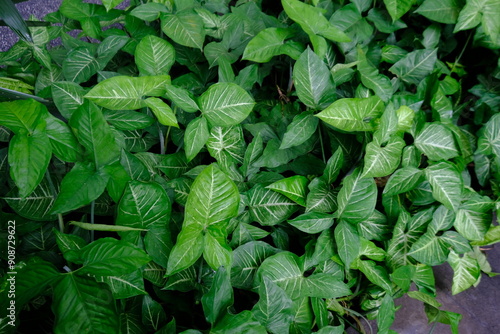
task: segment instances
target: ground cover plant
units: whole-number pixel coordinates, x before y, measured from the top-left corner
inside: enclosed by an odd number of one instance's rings
[[[121,0],[103,0],[103,5],[64,0],[59,11],[26,23],[5,9],[2,19],[20,34],[20,41],[0,56],[0,241],[1,245],[0,326],[2,333],[273,333],[342,333],[349,327],[368,334],[372,329],[366,319],[375,320],[377,333],[394,333],[390,328],[397,314],[394,300],[406,294],[421,301],[430,321],[448,324],[456,334],[461,315],[443,310],[437,301],[432,267],[447,262],[454,270],[452,292],[456,294],[480,282],[481,272],[494,276],[480,247],[500,242],[500,229],[496,223],[500,180],[500,69],[500,3],[495,0],[274,1],[184,0],[132,1],[127,9],[115,9]]]

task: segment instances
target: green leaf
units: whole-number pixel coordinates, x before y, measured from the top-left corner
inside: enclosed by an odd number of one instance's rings
[[[208,322],[213,325],[226,314],[228,308],[232,305],[234,300],[233,295],[233,290],[230,281],[229,272],[224,267],[220,267],[216,272],[211,286],[209,290],[201,299],[203,310]]]
[[[102,238],[77,250],[70,250],[64,254],[65,258],[71,262],[83,265],[79,272],[102,276],[116,276],[130,273],[148,263],[151,259],[142,249],[130,243],[112,238]]]
[[[267,334],[266,329],[256,320],[251,311],[245,310],[235,315],[228,314],[220,320],[216,326],[211,330],[211,334],[237,334],[242,333],[263,334]],[[190,333],[184,332],[182,333],[187,334],[201,334],[201,332]]]
[[[322,178],[329,184],[333,183],[337,178],[344,164],[344,155],[343,151],[341,147],[339,147],[328,160]]]
[[[309,187],[310,191],[307,196],[306,203],[306,212],[316,212],[329,213],[334,212],[337,208],[337,198],[338,190],[333,190],[329,183],[321,178],[316,178],[310,182]]]
[[[346,270],[350,268],[352,262],[357,258],[360,251],[360,241],[358,233],[355,227],[343,220],[341,220],[335,228],[335,239],[337,246],[337,250],[340,257],[345,266]]]
[[[433,71],[437,60],[437,49],[432,50],[417,50],[409,53],[403,58],[394,64],[390,69],[388,70],[396,75],[402,80],[408,83],[417,85],[428,75]]]
[[[461,8],[459,0],[425,0],[419,8],[414,12],[420,14],[426,17],[431,20],[441,23],[450,24],[456,24]]]
[[[179,127],[177,123],[176,117],[170,106],[158,98],[150,97],[145,100],[146,105],[151,109],[157,118],[160,123],[167,126]]]
[[[203,227],[198,224],[191,224],[191,225],[183,227],[181,231],[177,237],[177,241],[175,245],[172,249],[168,258],[167,275],[171,276],[193,265],[203,253],[204,245]]]
[[[377,198],[377,188],[373,178],[363,178],[359,169],[356,169],[353,173],[344,178],[342,187],[338,195],[338,217],[352,223],[357,223],[367,219],[374,211]]]
[[[323,15],[322,9],[308,5],[297,0],[282,0],[282,4],[285,11],[289,18],[298,23],[305,32],[309,35],[320,35],[334,42],[350,42],[350,38],[343,32],[330,23]]]
[[[383,177],[391,174],[396,170],[400,163],[402,151],[406,144],[404,140],[397,136],[393,136],[391,140],[383,147],[379,146],[377,143],[373,142],[368,143],[366,147],[366,151],[364,159],[363,177]]]
[[[104,334],[115,331],[118,326],[118,315],[112,293],[106,284],[96,282],[94,278],[69,274],[55,286],[52,307],[55,316],[54,333],[66,333],[70,332],[87,333],[97,333]]]
[[[152,299],[149,295],[144,295],[142,301],[142,324],[145,325],[148,330],[158,331],[163,324],[167,322],[167,317],[162,305],[156,301]]]
[[[374,261],[368,260],[363,260],[357,259],[352,266],[356,266],[372,283],[381,287],[388,293],[391,294],[392,292],[392,284],[390,280],[389,276],[384,267],[377,265]]]
[[[396,309],[392,295],[386,294],[382,300],[377,316],[377,325],[379,334],[384,334],[389,333],[390,328],[394,322]]]
[[[69,81],[77,83],[87,82],[92,76],[96,74],[100,67],[99,61],[95,58],[93,52],[89,48],[85,47],[78,47],[69,52],[63,62],[62,66],[64,77]]]
[[[204,169],[196,178],[192,186],[187,200],[185,214],[184,227],[194,223],[199,224],[205,228],[218,223],[225,223],[231,218],[237,216],[240,197],[238,189],[232,180],[213,164]]]
[[[43,260],[38,257],[34,257],[26,261],[18,261],[15,268],[16,275],[4,275],[2,278],[2,291],[0,291],[0,305],[4,310],[8,309],[11,297],[7,296],[11,293],[6,283],[13,281],[15,282],[16,301],[15,306],[21,308],[32,299],[46,292],[49,286],[50,285],[57,282],[61,275],[57,270],[52,263]]]
[[[481,246],[491,245],[500,242],[500,228],[497,224],[496,226],[491,225],[481,241],[475,241],[471,242],[472,245]]]
[[[31,220],[46,221],[55,220],[56,218],[50,211],[54,202],[54,196],[48,183],[46,180],[42,179],[39,185],[31,192],[27,198],[22,198],[19,194],[18,190],[15,188],[10,191],[4,196],[2,197],[15,212],[21,216]]]
[[[413,189],[422,182],[424,176],[424,172],[419,169],[414,167],[408,166],[397,170],[392,174],[387,183],[384,189],[383,193],[388,196],[394,196],[408,191]]]
[[[109,176],[102,169],[96,170],[94,163],[89,163],[77,162],[71,170],[64,177],[61,184],[61,190],[52,208],[52,213],[65,213],[79,208],[90,203],[99,197],[104,191],[108,182]]]
[[[213,236],[210,229],[209,233],[205,234],[204,239],[204,245],[203,256],[208,265],[214,270],[222,266],[230,268],[232,263],[232,252],[230,247],[226,244],[225,240],[221,240],[220,236],[221,232],[218,230]],[[226,238],[225,232],[222,232]]]
[[[460,234],[470,240],[478,241],[483,240],[490,227],[492,220],[492,214],[493,202],[487,197],[477,196],[466,201],[459,207],[455,219],[454,226]]]
[[[177,14],[161,14],[161,28],[164,33],[175,42],[181,45],[194,48],[202,49],[205,37],[203,22],[199,16],[193,10],[185,10],[175,13]]]
[[[149,21],[147,22],[153,21],[159,18],[161,13],[170,13],[172,8],[165,7],[170,3],[163,4],[161,3],[148,2],[137,6],[130,13],[130,14],[142,20]]]
[[[250,289],[253,285],[255,274],[263,261],[270,256],[276,254],[279,250],[262,241],[251,241],[240,246],[233,251],[234,260],[231,269],[231,282],[234,287],[242,289]]]
[[[435,235],[433,231],[431,231],[426,233],[417,240],[412,246],[408,254],[420,262],[432,266],[436,266],[444,263],[447,259],[449,252],[445,243],[441,238]]]
[[[292,122],[288,125],[279,149],[286,149],[292,147],[297,146],[303,143],[311,137],[314,133],[318,125],[319,120],[311,113],[303,112],[293,118]]]
[[[289,224],[306,233],[313,234],[318,233],[330,228],[334,224],[334,219],[333,215],[329,214],[322,213],[316,212],[308,212],[297,217],[292,220],[287,221]]]
[[[316,115],[318,117],[325,122],[341,130],[350,132],[357,131],[373,131],[375,128],[373,121],[382,115],[384,108],[383,101],[378,97],[375,96],[367,98],[345,98],[337,100],[329,106],[323,111]]]
[[[107,11],[109,11],[113,8],[114,8],[122,2],[124,1],[122,0],[103,0],[102,2],[105,7]]]
[[[298,204],[304,206],[306,205],[305,201],[306,197],[306,190],[308,182],[308,179],[303,176],[297,175],[277,181],[266,187],[266,188],[271,189],[287,197]]]
[[[360,73],[361,81],[366,87],[373,90],[377,96],[379,96],[386,103],[391,97],[393,93],[393,89],[392,84],[389,78],[385,75],[379,74],[379,70],[375,67],[368,61],[364,52],[359,47],[358,52],[358,61],[357,68]]]
[[[102,112],[107,122],[114,126],[117,130],[134,130],[147,128],[149,126],[154,123],[154,118],[148,115],[138,112],[121,110],[123,111],[114,111],[106,109]]]
[[[13,132],[17,134],[23,131],[30,133],[34,131],[40,123],[40,118],[44,118],[47,113],[47,109],[40,103],[32,99],[21,100],[10,102],[4,102],[0,103],[0,125],[7,127]]]
[[[251,112],[255,103],[253,98],[242,88],[234,83],[221,82],[212,85],[202,94],[199,100],[201,110],[204,117],[206,117],[211,125],[230,126],[241,123]]]
[[[74,225],[81,228],[86,230],[97,231],[121,232],[134,231],[148,231],[145,229],[136,228],[124,226],[111,225],[103,224],[95,224],[80,222],[72,221],[71,220],[70,225]]]
[[[46,132],[51,144],[53,154],[61,160],[67,162],[75,162],[81,159],[83,151],[70,127],[62,121],[54,117],[46,117]]]
[[[145,249],[147,252],[156,263],[166,268],[168,265],[168,257],[171,250],[173,246],[170,229],[166,228],[163,226],[155,226],[146,233],[144,240]]]
[[[8,159],[10,167],[10,175],[18,188],[20,198],[24,198],[34,191],[41,181],[49,164],[52,155],[52,151],[49,139],[41,126],[30,134],[23,131],[13,136],[9,144]]]
[[[440,163],[427,167],[425,170],[426,177],[431,185],[433,197],[440,202],[446,207],[451,210],[457,210],[462,197],[463,181],[460,174],[455,166],[449,162],[440,162]]]
[[[274,334],[279,334],[288,332],[291,323],[293,319],[293,314],[292,301],[278,285],[266,277],[265,276],[262,283],[259,288],[259,301],[254,306],[252,310],[255,317],[261,324],[265,326],[268,331]]]
[[[102,113],[101,109],[91,102],[85,101],[73,114],[69,122],[70,127],[72,128],[78,140],[87,150],[92,155],[94,163],[98,167],[109,164],[115,161],[119,158],[120,152],[119,148],[115,141],[115,137],[111,129],[107,123]]]
[[[148,76],[138,77],[116,76],[102,81],[93,87],[84,97],[88,99],[100,106],[113,110],[119,110],[126,109],[133,110],[145,107],[147,106],[143,96],[162,96],[165,92],[165,86],[170,83],[170,78],[167,74],[161,76]]]
[[[189,91],[183,88],[172,85],[166,85],[166,96],[177,106],[183,110],[187,112],[195,112],[200,109],[197,103],[196,99]]]
[[[324,62],[308,47],[296,62],[293,69],[293,78],[297,94],[301,102],[307,106],[314,109],[322,109],[326,107],[334,101],[336,95],[334,83],[328,68]]]
[[[412,6],[415,2],[415,0],[384,0],[385,5],[393,21],[393,22],[399,19],[400,18],[410,10]]]
[[[97,49],[97,55],[98,53],[97,59],[99,63],[99,68],[100,70],[104,69],[107,65],[122,48],[129,42],[129,37],[127,36],[112,35],[105,38],[99,45]]]
[[[461,257],[452,250],[449,255],[448,260],[449,264],[454,270],[452,290],[453,295],[457,294],[469,288],[476,283],[479,278],[481,273],[478,261],[467,254]]]
[[[186,157],[187,161],[191,161],[200,151],[205,145],[209,137],[209,133],[207,120],[203,117],[199,117],[191,121],[188,125],[185,132],[184,137]]]
[[[155,227],[165,227],[168,223],[170,219],[171,206],[171,202],[164,189],[158,183],[154,182],[149,183],[138,181],[130,181],[127,185],[118,206],[118,211],[116,221],[116,225],[145,229],[151,229]]]
[[[274,225],[284,221],[294,213],[297,209],[297,205],[291,200],[277,192],[270,189],[266,189],[260,184],[248,191],[249,202],[248,207],[254,220],[265,226]]]
[[[415,139],[415,146],[430,159],[435,161],[451,159],[459,155],[452,132],[442,124],[436,123],[426,123]]]
[[[234,163],[240,164],[243,162],[245,149],[246,150],[242,127],[238,125],[231,127],[223,127],[215,126],[211,129],[209,138],[206,143],[207,148],[211,156],[212,156],[218,160],[219,164],[224,165]]]
[[[135,61],[141,75],[146,76],[167,75],[175,61],[175,50],[173,46],[165,40],[161,38],[152,35],[148,35],[141,40],[137,46],[135,52]]]
[[[79,85],[73,82],[56,82],[52,84],[52,93],[54,101],[58,109],[65,118],[69,120],[72,116],[73,112],[77,110],[79,106],[83,104],[84,100],[85,90]]]
[[[261,31],[248,42],[243,54],[242,59],[262,63],[269,62],[273,57],[284,53],[283,47],[286,43],[285,40],[293,35],[290,29],[270,27],[272,28],[267,28]]]

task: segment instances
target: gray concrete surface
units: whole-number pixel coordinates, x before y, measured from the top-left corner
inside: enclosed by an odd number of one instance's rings
[[[463,315],[459,330],[460,334],[495,334],[500,333],[500,317],[498,313],[500,309],[500,276],[490,278],[484,274],[479,286],[453,296],[451,294],[452,277],[453,273],[448,263],[434,268],[438,293],[437,299],[443,305],[442,309],[459,313]],[[397,313],[395,322],[392,329],[401,334],[425,334],[429,333],[440,334],[446,334],[451,333],[449,326],[440,324],[435,326],[428,324],[422,303],[407,297],[395,301],[401,308]],[[31,14],[40,19],[49,13],[57,10],[63,0],[31,0],[17,5],[24,18],[28,19]],[[17,40],[17,36],[6,27],[0,27],[0,51],[7,51]],[[498,246],[487,252],[488,257],[494,272],[500,272],[500,246]],[[85,2],[100,2],[95,0]]]

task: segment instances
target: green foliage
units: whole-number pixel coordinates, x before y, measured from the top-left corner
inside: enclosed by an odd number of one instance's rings
[[[498,216],[500,188],[500,62],[500,8],[497,0],[271,1],[131,1],[128,9],[116,9],[119,0],[92,4],[78,0],[63,0],[60,10],[27,27],[16,13],[0,10],[3,19],[23,38],[0,56],[0,259],[0,308],[8,308],[9,278],[16,275],[16,326],[4,327],[9,318],[0,318],[0,326],[11,334],[28,323],[53,333],[342,333],[361,316],[377,321],[379,333],[388,333],[397,314],[395,300],[406,294],[424,304],[430,321],[446,322],[456,334],[461,315],[442,310],[436,298],[432,266],[448,263],[454,271],[452,293],[459,293],[478,283],[482,272],[493,275],[478,246],[500,243],[500,230],[492,219]],[[16,259],[10,268],[8,247],[11,243],[8,221],[16,221]],[[76,39],[69,32],[76,29],[80,32]]]

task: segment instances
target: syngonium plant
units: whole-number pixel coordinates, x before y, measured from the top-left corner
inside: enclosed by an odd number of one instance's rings
[[[432,267],[448,262],[454,270],[452,293],[459,293],[478,283],[481,273],[494,275],[479,247],[500,242],[500,229],[494,223],[498,209],[500,152],[499,26],[500,2],[493,0],[313,1],[179,0],[131,1],[126,9],[115,9],[121,0],[102,0],[103,5],[64,0],[58,11],[15,28],[25,37],[0,55],[0,169],[2,276],[0,309],[4,312],[10,304],[10,280],[15,277],[15,313],[0,318],[1,332],[96,333],[343,333],[349,326],[365,333],[361,319],[374,319],[379,333],[388,333],[397,313],[394,300],[405,295],[423,302],[430,321],[450,324],[452,332],[457,334],[460,315],[443,310],[437,301]],[[8,268],[9,232],[8,221],[15,222],[15,266]]]

